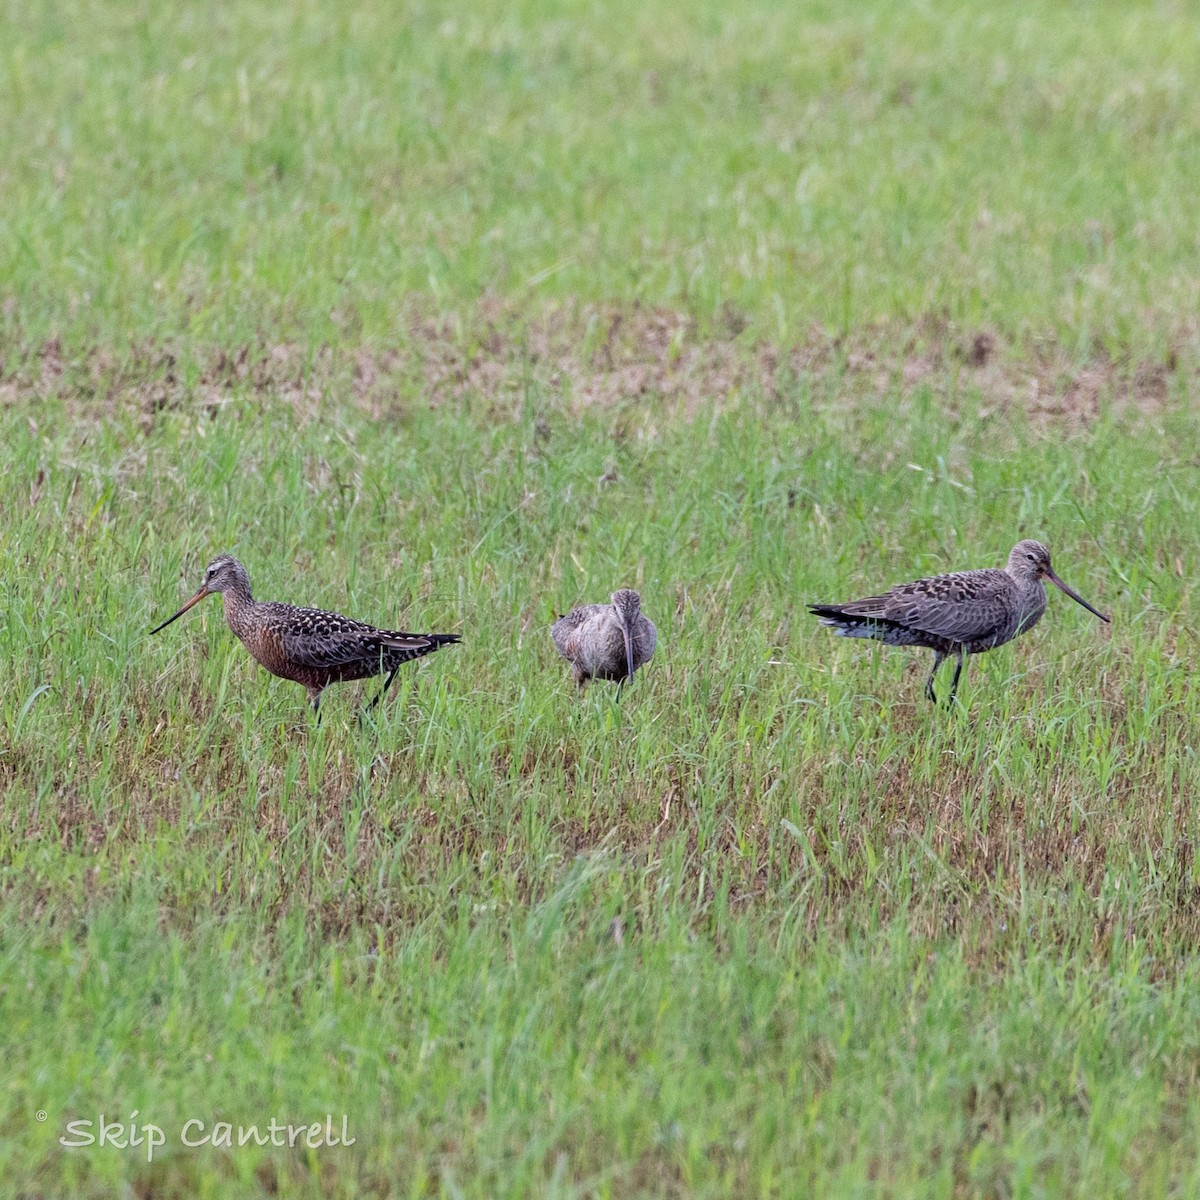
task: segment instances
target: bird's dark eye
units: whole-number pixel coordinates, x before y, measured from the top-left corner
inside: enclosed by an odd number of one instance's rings
[[[1036,562],[1036,558],[1032,553],[1027,554],[1027,558],[1031,563]]]

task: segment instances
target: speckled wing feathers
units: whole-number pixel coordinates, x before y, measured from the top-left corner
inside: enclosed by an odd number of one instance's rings
[[[847,636],[873,638],[893,644],[928,645],[936,649],[975,644],[1005,633],[1011,625],[1015,590],[1011,579],[1004,570],[986,569],[930,577],[895,586],[886,593],[842,604],[809,606],[812,612]]]
[[[584,626],[604,612],[609,606],[597,604],[578,607],[556,621],[551,630],[553,640],[561,656],[575,662],[580,656],[579,636]]]
[[[281,604],[263,605],[268,610],[266,628],[273,630],[280,650],[293,668],[319,674],[341,675],[374,674],[435,651],[444,645],[460,641],[458,635],[438,634],[417,634],[379,629],[336,613]]]
[[[883,615],[911,629],[958,644],[969,644],[993,635],[1007,625],[1013,597],[1013,581],[1003,570],[987,569],[936,576],[900,585],[889,590]]]

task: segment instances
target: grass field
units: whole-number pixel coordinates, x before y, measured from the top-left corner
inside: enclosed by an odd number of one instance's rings
[[[0,44],[0,562],[0,797],[0,1197],[1183,1196],[1200,1188],[1200,717],[1193,608],[1200,547],[1197,405],[1199,36],[1184,4],[711,3],[336,5],[326,0],[199,6],[9,3]],[[1056,592],[1037,631],[969,664],[956,712],[934,711],[920,695],[928,655],[836,641],[803,610],[928,572],[1001,563],[1018,536],[1043,537],[1065,579],[1114,619],[1105,627]],[[255,668],[210,600],[152,640],[146,632],[195,590],[207,559],[230,548],[244,559],[260,597],[318,604],[382,623],[464,636],[402,675],[377,719],[355,720],[364,687],[331,690],[315,727],[301,689]],[[547,634],[555,613],[636,586],[660,632],[659,653],[626,692],[575,692]],[[325,1122],[355,1138],[351,1146],[183,1146],[183,1125]],[[62,1147],[68,1124],[101,1119],[162,1128],[165,1145]]]

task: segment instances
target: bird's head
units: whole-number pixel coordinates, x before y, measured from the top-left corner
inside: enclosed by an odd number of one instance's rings
[[[1008,574],[1018,578],[1040,579],[1046,577],[1051,567],[1050,552],[1044,544],[1032,539],[1026,539],[1017,543],[1010,553],[1007,566]]]
[[[1049,549],[1043,544],[1030,538],[1017,543],[1010,554],[1007,569],[1008,574],[1017,579],[1041,581],[1048,580],[1083,607],[1108,624],[1110,618],[1097,610],[1064,582],[1052,568]]]
[[[189,601],[171,617],[151,631],[153,635],[168,626],[201,600],[212,593],[234,592],[249,598],[250,594],[250,585],[247,572],[238,559],[230,554],[222,554],[212,560],[206,569],[201,586]]]
[[[612,594],[611,601],[620,621],[625,645],[627,672],[626,679],[631,680],[634,672],[633,651],[633,632],[640,613],[640,594],[632,589],[620,589]]]

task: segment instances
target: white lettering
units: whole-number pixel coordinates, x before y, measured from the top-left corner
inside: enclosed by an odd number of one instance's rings
[[[58,1139],[61,1145],[67,1148],[77,1148],[92,1145],[95,1141],[95,1135],[90,1132],[93,1122],[86,1120],[78,1120],[67,1123],[67,1133],[73,1137],[81,1140],[70,1140],[65,1136]]]
[[[101,1113],[97,1122],[82,1119],[69,1121],[58,1141],[65,1148],[74,1149],[97,1145],[120,1149],[145,1147],[146,1161],[152,1164],[156,1150],[168,1142],[163,1127],[150,1122],[138,1125],[139,1110],[133,1110],[127,1119],[110,1121]],[[350,1135],[347,1114],[341,1114],[339,1127],[334,1126],[334,1114],[326,1113],[323,1121],[297,1125],[281,1123],[273,1116],[267,1126],[236,1124],[236,1147],[249,1145],[317,1149],[324,1147],[353,1146],[358,1139]],[[235,1125],[228,1121],[217,1121],[209,1128],[202,1119],[192,1118],[185,1122],[179,1132],[180,1144],[193,1148],[208,1145],[221,1149],[232,1149],[235,1144]]]
[[[146,1163],[152,1163],[155,1148],[165,1144],[165,1132],[155,1124],[148,1124],[143,1128],[146,1134],[147,1152]]]
[[[180,1134],[180,1140],[183,1145],[193,1147],[204,1145],[208,1142],[209,1135],[202,1132],[205,1128],[204,1122],[198,1119],[191,1119],[183,1125]],[[197,1140],[191,1140],[188,1131],[194,1127],[199,1135]]]
[[[256,1125],[252,1125],[248,1127],[239,1126],[238,1133],[238,1147],[244,1146],[252,1137],[256,1144],[260,1146],[266,1145],[270,1139],[267,1135],[259,1135],[258,1129]]]
[[[99,1145],[103,1146],[107,1141],[112,1145],[121,1149],[126,1148],[127,1144],[124,1133],[125,1127],[122,1122],[106,1123],[103,1112],[101,1113],[99,1124],[100,1129],[99,1140]]]

